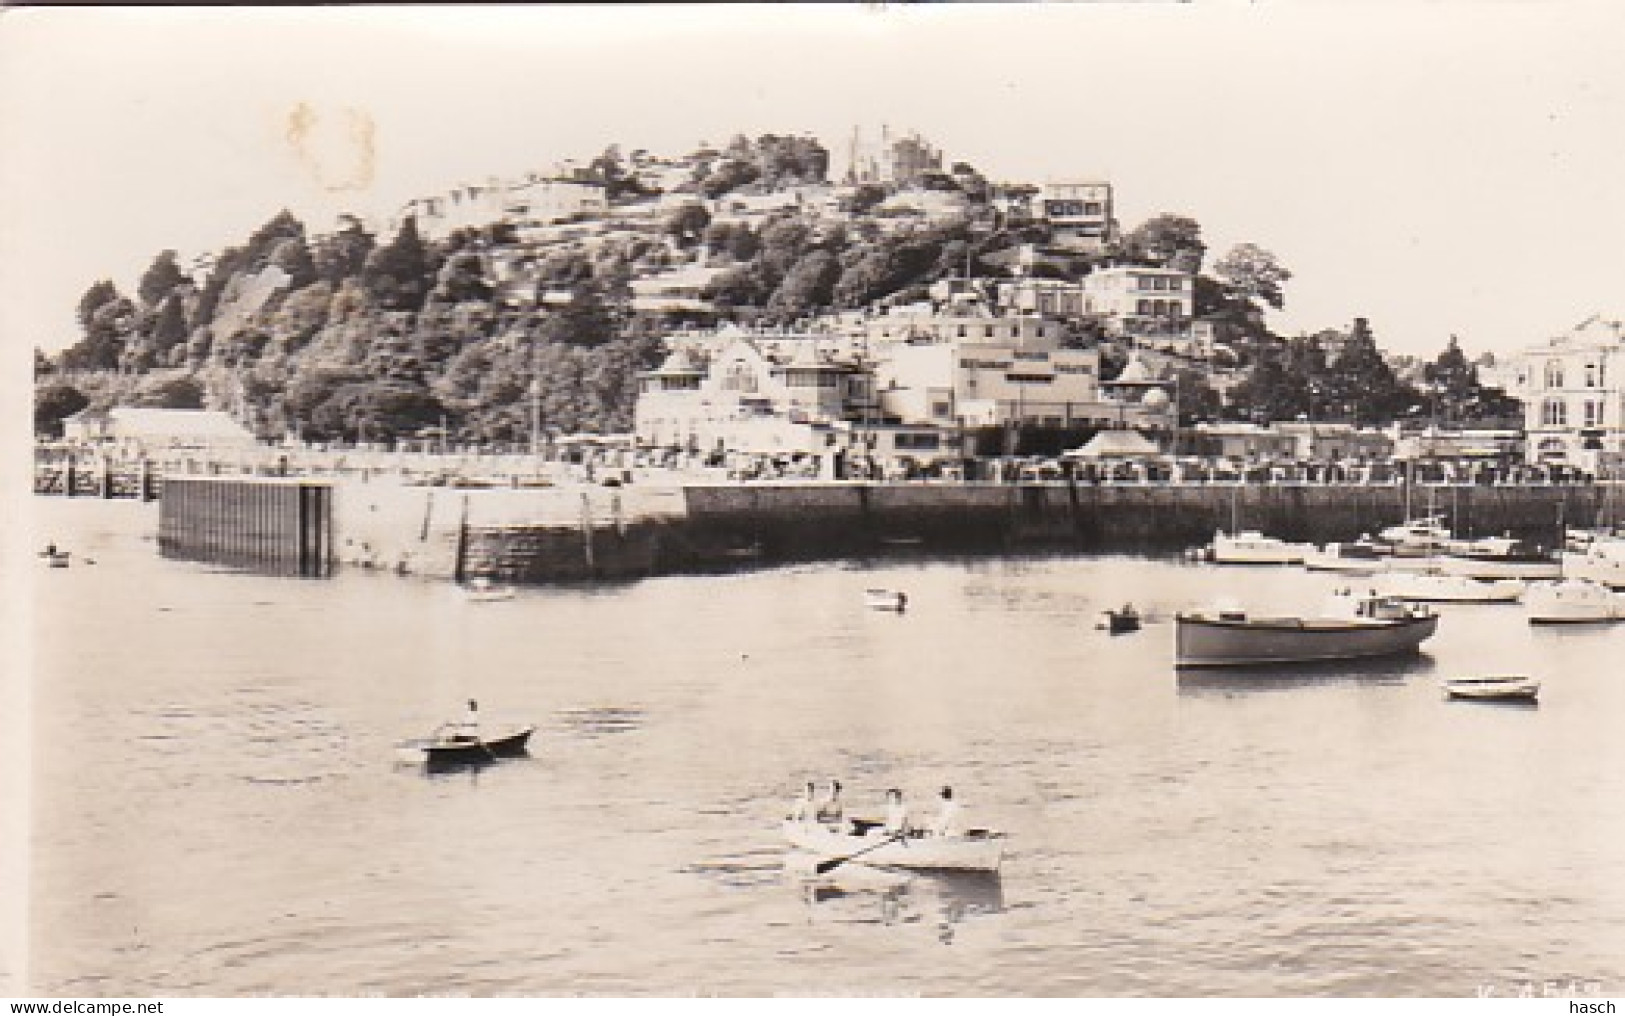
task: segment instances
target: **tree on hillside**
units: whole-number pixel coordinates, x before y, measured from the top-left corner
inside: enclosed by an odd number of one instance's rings
[[[397,235],[389,244],[376,248],[367,258],[362,275],[363,284],[381,308],[391,310],[414,311],[421,307],[429,289],[429,256],[417,228],[415,217],[408,216],[403,222]]]
[[[336,233],[318,238],[312,255],[317,273],[320,277],[336,285],[347,279],[359,277],[364,269],[367,257],[376,245],[374,237],[357,218],[351,215],[342,215],[340,219],[340,228]]]
[[[1178,268],[1193,274],[1199,272],[1206,246],[1201,236],[1201,225],[1193,218],[1165,212],[1148,220],[1124,236],[1121,243],[1124,252],[1130,257],[1142,259],[1160,265]],[[1181,262],[1177,267],[1173,263],[1177,258]]]
[[[1332,365],[1328,382],[1331,402],[1345,410],[1355,424],[1386,424],[1417,408],[1420,402],[1419,394],[1401,382],[1377,346],[1366,318],[1356,318],[1342,349]]]
[[[79,342],[63,351],[60,362],[65,368],[113,370],[120,366],[126,344],[136,335],[137,308],[130,300],[118,295],[115,288],[111,299],[96,304],[85,323],[85,335]],[[86,300],[81,300],[81,311],[86,305]]]
[[[759,179],[760,171],[753,163],[737,159],[729,159],[721,162],[707,175],[700,182],[700,190],[706,197],[714,199]]]
[[[614,320],[597,286],[584,284],[576,289],[570,302],[547,316],[540,324],[537,334],[544,343],[572,346],[597,347],[609,341],[614,336]]]
[[[665,225],[665,232],[677,241],[678,246],[686,248],[699,241],[710,223],[711,217],[704,205],[698,202],[686,202],[674,210],[667,219]]]
[[[303,237],[285,237],[273,247],[266,262],[289,276],[288,290],[297,290],[317,281],[319,274],[312,254]]]
[[[177,263],[177,253],[173,250],[163,250],[156,258],[139,280],[137,293],[143,306],[156,307],[178,286],[190,280],[182,273]]]
[[[1431,409],[1444,420],[1475,421],[1513,416],[1520,412],[1521,403],[1500,389],[1487,387],[1481,384],[1476,365],[1469,361],[1462,350],[1457,337],[1452,334],[1445,349],[1433,361],[1423,365],[1422,375],[1428,389],[1427,393],[1432,403]]]
[[[787,273],[768,301],[767,310],[787,318],[795,318],[828,306],[832,298],[834,286],[842,274],[836,256],[825,250],[814,250],[798,260]]]
[[[324,435],[349,441],[374,443],[415,437],[425,428],[439,425],[447,410],[423,385],[400,380],[361,381],[342,385],[312,413],[311,428]]]
[[[181,376],[165,378],[144,386],[137,393],[136,404],[145,407],[176,409],[200,409],[204,407],[204,389],[190,377]]]
[[[1241,243],[1234,247],[1214,265],[1214,274],[1229,284],[1235,292],[1250,300],[1260,301],[1278,310],[1284,308],[1284,294],[1282,286],[1293,276],[1272,253],[1252,243]]]
[[[179,293],[171,292],[159,305],[151,332],[151,343],[156,353],[161,357],[165,355],[177,345],[186,341],[189,331],[185,310],[185,301]]]
[[[121,299],[121,295],[113,281],[103,279],[93,283],[81,297],[77,306],[77,315],[82,327],[88,329],[93,315],[104,305]]]
[[[60,437],[62,433],[62,421],[89,406],[89,399],[76,388],[65,384],[54,384],[39,390],[35,398],[34,413],[34,432],[43,437]]]

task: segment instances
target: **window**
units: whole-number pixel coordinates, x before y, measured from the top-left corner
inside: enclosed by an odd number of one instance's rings
[[[1152,301],[1146,300],[1139,300],[1137,303],[1137,313],[1142,316],[1148,316],[1153,313],[1152,308]]]
[[[1550,360],[1546,365],[1544,374],[1545,388],[1552,389],[1564,387],[1564,377],[1563,364],[1561,360]]]
[[[939,418],[948,418],[951,414],[951,403],[947,402],[933,402],[932,407],[932,416]]]
[[[1603,425],[1604,403],[1599,400],[1586,400],[1585,405],[1585,427],[1597,427]]]
[[[1562,399],[1546,399],[1542,406],[1542,426],[1559,427],[1566,426],[1566,405]]]
[[[1598,374],[1597,365],[1593,363],[1587,363],[1584,368],[1585,387],[1590,388],[1594,388],[1598,386]]]

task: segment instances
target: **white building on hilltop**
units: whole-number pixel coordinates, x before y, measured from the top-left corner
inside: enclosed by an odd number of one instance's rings
[[[1527,456],[1531,462],[1568,464],[1593,471],[1610,459],[1617,461],[1625,454],[1625,322],[1594,316],[1562,335],[1519,351],[1512,359],[1510,393],[1524,402]]]

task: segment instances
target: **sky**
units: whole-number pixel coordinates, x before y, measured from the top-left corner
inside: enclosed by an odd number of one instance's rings
[[[1559,333],[1593,314],[1625,314],[1625,4],[1606,2],[1198,2],[1186,4],[765,5],[757,7],[433,7],[11,9],[0,17],[0,344],[56,350],[78,339],[73,307],[90,282],[109,277],[128,293],[157,252],[173,247],[186,259],[239,241],[285,206],[321,233],[344,211],[384,218],[412,197],[595,154],[611,143],[675,155],[740,134],[813,132],[839,156],[853,128],[914,130],[997,181],[1109,177],[1126,229],[1161,211],[1190,215],[1202,223],[1211,261],[1239,241],[1264,246],[1294,273],[1274,327],[1290,335],[1368,318],[1381,346],[1431,356],[1455,333],[1470,353],[1509,351]]]

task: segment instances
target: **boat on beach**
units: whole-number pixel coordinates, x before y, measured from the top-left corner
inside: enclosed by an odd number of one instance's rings
[[[1525,676],[1493,676],[1489,677],[1463,678],[1444,681],[1443,686],[1449,698],[1494,701],[1513,701],[1530,702],[1537,698],[1540,686],[1538,681]]]
[[[1208,550],[1208,559],[1217,564],[1300,564],[1308,554],[1315,552],[1316,548],[1311,544],[1287,542],[1252,530],[1227,535],[1222,530],[1217,532]]]
[[[1369,658],[1414,653],[1436,630],[1439,618],[1428,609],[1381,596],[1354,596],[1346,592],[1335,595],[1319,616],[1253,616],[1237,608],[1176,614],[1176,667],[1255,666]]]
[[[1625,619],[1625,600],[1601,584],[1584,579],[1568,579],[1557,582],[1533,584],[1527,591],[1524,600],[1529,624],[1569,624],[1606,623]]]
[[[783,835],[793,847],[825,859],[852,858],[865,865],[920,870],[996,872],[1002,861],[1005,839],[1003,834],[987,830],[972,830],[961,836],[914,835],[888,840],[888,835],[874,828],[863,834],[852,834],[815,823],[787,821],[782,826]]]
[[[1376,592],[1391,598],[1414,602],[1462,603],[1516,603],[1524,593],[1524,582],[1518,579],[1483,580],[1457,575],[1403,571],[1383,574],[1374,580]]]

